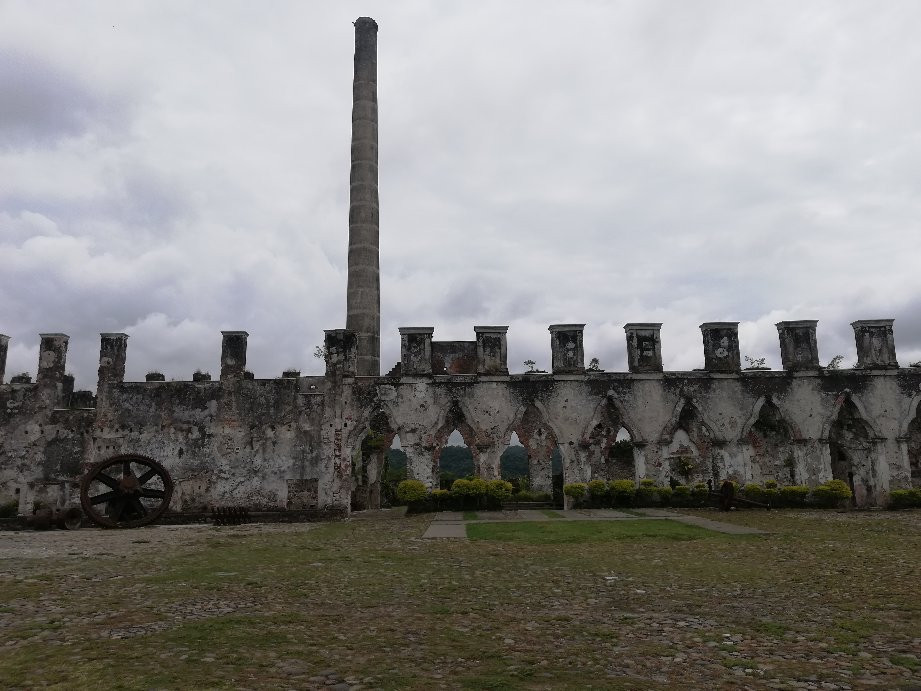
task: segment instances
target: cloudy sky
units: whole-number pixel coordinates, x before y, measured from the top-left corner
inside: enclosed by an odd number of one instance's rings
[[[184,380],[196,369],[219,372],[220,329],[249,330],[249,365],[258,377],[273,377],[289,366],[317,374],[323,367],[312,355],[324,329],[344,327],[353,19],[366,14],[378,20],[381,177],[382,369],[399,360],[398,326],[434,326],[436,340],[473,339],[474,324],[509,324],[509,362],[514,372],[526,358],[549,366],[549,323],[586,323],[586,353],[610,370],[625,370],[624,322],[663,321],[663,354],[668,370],[702,366],[701,321],[740,320],[741,352],[780,366],[775,321],[818,318],[821,357],[855,359],[851,320],[892,317],[901,364],[921,359],[921,88],[921,4],[912,0],[802,2],[543,0],[450,3],[419,0],[376,2],[104,2],[0,1],[0,332],[12,336],[7,373],[35,372],[39,332],[70,334],[69,366],[80,388],[94,388],[99,332],[127,331],[129,380],[155,369]]]

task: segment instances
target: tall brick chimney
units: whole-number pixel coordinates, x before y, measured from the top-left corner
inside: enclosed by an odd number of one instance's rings
[[[357,335],[357,375],[362,376],[380,376],[380,296],[379,249],[378,145],[377,86],[377,24],[372,18],[362,17],[355,21],[355,40],[350,184],[349,233],[346,328]]]

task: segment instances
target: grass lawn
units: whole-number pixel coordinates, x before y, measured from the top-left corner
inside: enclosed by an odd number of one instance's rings
[[[509,529],[497,539],[421,540],[432,516],[300,526],[188,528],[0,534],[0,686],[7,688],[242,689],[319,688],[330,673],[368,689],[584,689],[762,688],[800,682],[826,688],[910,688],[921,684],[921,513],[784,511],[720,513],[701,511],[700,515],[770,530],[769,536],[726,536],[663,521],[642,521],[467,525],[470,531]]]
[[[475,524],[466,526],[468,538],[475,540],[491,540],[532,544],[555,544],[601,542],[638,539],[693,540],[716,536],[712,531],[668,520],[620,520],[611,521],[519,522]]]

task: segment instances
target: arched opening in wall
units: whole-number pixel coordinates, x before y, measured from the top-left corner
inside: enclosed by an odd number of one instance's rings
[[[853,494],[852,502],[861,507],[872,502],[874,493],[873,453],[874,447],[872,430],[848,395],[841,405],[835,420],[829,430],[828,440],[831,464],[832,477],[848,484]]]
[[[392,506],[396,504],[396,489],[399,483],[408,478],[407,459],[406,454],[403,450],[400,438],[398,434],[393,437],[390,447],[384,456],[384,463],[382,472],[381,493],[381,506]]]
[[[751,451],[752,482],[762,483],[773,481],[780,485],[796,485],[796,464],[792,442],[793,436],[790,426],[783,417],[779,409],[770,399],[766,399],[762,405],[756,420],[747,433],[745,441],[749,444]]]
[[[616,444],[622,429],[626,432],[622,424],[620,413],[610,399],[606,399],[600,408],[591,428],[585,436],[582,445],[585,450],[591,478],[605,480],[617,479],[610,474],[614,468],[612,464],[612,453],[617,453],[622,457],[624,445],[617,449]],[[631,468],[632,466],[632,446],[631,448]]]
[[[451,404],[440,427],[433,436],[432,455],[432,477],[434,486],[449,489],[455,479],[477,475],[478,469],[479,451],[476,446],[477,434],[466,419],[459,402],[455,399]]]
[[[918,410],[915,416],[908,425],[907,432],[907,442],[911,482],[912,488],[921,488],[921,405],[919,405]]]
[[[551,452],[551,495],[553,503],[556,507],[562,508],[564,504],[563,488],[565,483],[562,452],[560,446],[554,446]]]
[[[553,491],[553,467],[552,460],[553,452],[557,445],[556,437],[535,405],[530,404],[524,411],[514,430],[512,437],[519,440],[523,447],[522,451],[512,451],[512,445],[505,453],[518,453],[522,462],[518,470],[519,492],[526,492],[520,500],[545,501],[551,498]]]
[[[501,455],[499,465],[500,477],[512,484],[514,494],[530,490],[529,466],[528,453],[516,432],[512,432],[508,445]]]
[[[621,426],[608,450],[608,458],[606,475],[609,480],[617,480],[621,479],[636,480],[633,438],[625,427]]]
[[[448,490],[456,479],[473,477],[475,473],[475,466],[472,453],[459,430],[455,429],[449,435],[445,444],[442,448],[438,459],[439,481],[439,487]]]
[[[719,479],[717,470],[714,466],[712,446],[712,434],[693,404],[686,400],[680,412],[670,443],[664,454],[669,464],[669,481],[672,486],[683,485],[693,486],[700,483],[705,484],[712,490]]]
[[[386,415],[378,410],[372,414],[367,430],[362,438],[358,449],[354,452],[352,460],[352,480],[351,507],[353,511],[380,508],[382,503],[382,490],[387,462],[387,454],[396,435]]]

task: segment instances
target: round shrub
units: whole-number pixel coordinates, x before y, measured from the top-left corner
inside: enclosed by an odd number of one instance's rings
[[[495,501],[501,502],[511,497],[513,488],[512,484],[504,480],[497,479],[488,482],[487,491],[489,498]]]
[[[747,483],[742,489],[742,494],[745,498],[755,502],[764,503],[765,499],[764,494],[765,490],[759,485],[755,483]]]
[[[513,498],[517,501],[522,502],[544,502],[551,501],[552,497],[548,492],[539,492],[531,490],[522,490],[513,494]]]
[[[608,497],[608,489],[607,484],[604,480],[596,479],[590,481],[587,485],[587,490],[590,501],[593,506],[601,506],[605,504]]]
[[[645,507],[658,505],[659,497],[658,488],[650,481],[642,480],[640,486],[636,490],[634,500],[635,505]]]
[[[802,507],[806,505],[807,499],[810,491],[808,487],[804,486],[785,486],[779,489],[779,498],[782,505],[788,507]]]
[[[812,500],[815,505],[821,508],[839,508],[841,505],[852,497],[852,493],[847,484],[840,480],[832,480],[814,488],[812,492]]]
[[[671,505],[672,501],[673,491],[671,487],[667,486],[657,487],[656,490],[658,494],[659,502],[662,506],[667,506]]]
[[[615,506],[628,506],[633,503],[636,487],[633,481],[624,479],[612,481],[609,485],[609,493]]]
[[[463,479],[458,479],[453,482],[451,488],[451,492],[461,497],[475,496],[475,491],[471,480]]]
[[[397,498],[400,503],[405,504],[412,504],[422,502],[427,498],[428,492],[427,488],[421,481],[408,479],[400,482],[397,487]]]
[[[894,510],[913,508],[921,508],[921,489],[897,489],[890,492],[888,508]]]
[[[780,491],[775,487],[768,487],[766,482],[765,488],[763,491],[763,502],[767,504],[771,507],[775,507],[780,505]]]
[[[469,480],[465,479],[459,479],[454,481],[451,488],[452,493],[456,495],[458,503],[465,509],[470,509],[481,505],[486,502],[488,487],[488,483],[481,478],[474,478]]]
[[[686,507],[691,505],[692,498],[691,495],[691,488],[686,485],[677,485],[672,490],[672,505],[679,507]]]
[[[640,487],[656,487],[656,482],[652,479],[647,477],[642,479],[639,484]]]
[[[480,497],[485,497],[488,492],[489,486],[487,481],[478,477],[470,480],[473,496]]]
[[[580,500],[585,496],[587,489],[586,483],[568,483],[563,488],[563,493],[575,500]]]
[[[703,506],[709,501],[709,493],[710,491],[708,487],[705,483],[700,482],[695,484],[691,491],[691,495],[694,506]]]
[[[432,502],[436,510],[445,510],[451,507],[453,503],[453,496],[450,490],[437,489],[432,491],[431,496]]]

